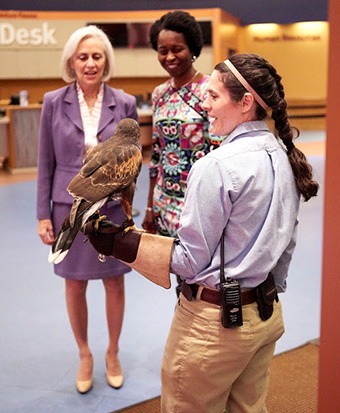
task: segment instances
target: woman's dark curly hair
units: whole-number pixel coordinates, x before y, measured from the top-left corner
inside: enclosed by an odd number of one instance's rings
[[[151,26],[149,34],[150,41],[153,49],[157,51],[158,36],[161,30],[168,30],[183,34],[190,51],[197,57],[200,55],[203,44],[203,40],[201,28],[199,24],[195,19],[195,18],[188,13],[183,11],[176,11],[170,12],[164,15]]]
[[[313,180],[312,168],[305,156],[299,149],[295,147],[293,140],[299,136],[299,132],[297,128],[291,126],[288,118],[287,105],[283,86],[281,82],[281,76],[277,73],[276,69],[263,58],[254,54],[236,54],[229,58],[230,61],[246,80],[272,110],[272,115],[278,135],[287,149],[287,153],[294,175],[297,187],[305,201],[317,195],[319,184]],[[247,91],[243,85],[239,82],[224,62],[215,65],[215,70],[219,71],[225,87],[229,92],[233,101],[240,101]],[[261,120],[265,118],[267,114],[265,110],[256,101],[256,120]]]

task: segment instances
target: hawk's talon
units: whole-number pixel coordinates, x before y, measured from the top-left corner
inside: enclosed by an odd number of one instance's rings
[[[98,218],[93,221],[95,221],[93,226],[96,231],[99,229],[99,224],[102,220],[107,219],[107,216],[105,215],[101,216],[98,217]]]
[[[138,232],[144,233],[147,232],[143,229],[138,229],[135,225],[134,223],[134,225],[127,227],[125,227],[121,226],[122,232],[122,237],[128,232],[131,230],[134,230]]]
[[[126,220],[125,219],[121,225],[123,228],[130,227],[134,227],[135,225],[134,220],[130,217],[129,216]]]

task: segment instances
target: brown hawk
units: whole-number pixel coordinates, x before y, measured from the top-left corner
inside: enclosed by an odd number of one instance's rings
[[[114,135],[106,141],[93,148],[85,159],[83,167],[70,183],[67,190],[74,198],[70,213],[63,222],[61,229],[52,246],[48,260],[57,264],[62,261],[68,252],[77,234],[83,227],[87,220],[109,200],[120,200],[122,207],[128,219],[121,225],[127,228],[134,225],[131,214],[136,182],[142,167],[142,155],[139,142],[140,134],[140,126],[135,120],[126,118],[120,121]]]

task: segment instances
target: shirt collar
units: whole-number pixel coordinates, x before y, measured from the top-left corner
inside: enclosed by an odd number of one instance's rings
[[[249,121],[251,122],[246,122],[242,123],[235,128],[227,137],[222,143],[221,146],[223,145],[231,142],[237,138],[242,136],[243,135],[247,135],[252,133],[253,132],[257,132],[261,131],[265,132],[269,132],[269,127],[267,122],[265,121]]]

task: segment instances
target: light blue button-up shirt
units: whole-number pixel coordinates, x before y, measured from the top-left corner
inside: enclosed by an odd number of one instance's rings
[[[242,288],[252,288],[264,281],[271,270],[274,274],[278,292],[285,291],[288,270],[295,244],[300,198],[286,151],[270,131],[265,121],[253,121],[239,125],[218,148],[196,162],[191,169],[178,234],[179,239],[175,242],[172,255],[171,270],[189,283],[198,283],[213,288],[219,288],[220,280],[220,242],[223,229],[225,227],[225,277],[237,278]]]

